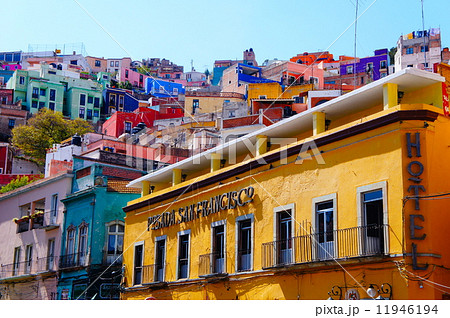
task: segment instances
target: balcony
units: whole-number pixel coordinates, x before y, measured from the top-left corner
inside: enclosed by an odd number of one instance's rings
[[[34,260],[20,262],[9,264],[1,265],[0,275],[0,279],[5,279],[14,277],[18,277],[26,275],[34,275],[38,273],[53,272],[57,270],[58,256],[52,256],[50,257],[38,258]]]
[[[226,270],[225,265],[226,253],[220,252],[214,252],[216,253],[205,254],[199,256],[199,277],[205,276],[225,274]]]
[[[64,269],[83,266],[87,266],[89,263],[89,254],[85,252],[79,252],[79,253],[63,255],[60,258],[60,260],[59,265],[60,269]]]
[[[154,264],[142,266],[142,284],[152,284],[161,283],[165,281],[164,272],[165,272],[165,268],[167,264],[163,263],[165,264]]]
[[[270,268],[291,265],[333,260],[346,258],[376,256],[380,256],[385,254],[385,238],[387,238],[388,225],[369,225],[338,230],[322,233],[318,233],[294,237],[287,240],[281,240],[262,244],[262,268]]]

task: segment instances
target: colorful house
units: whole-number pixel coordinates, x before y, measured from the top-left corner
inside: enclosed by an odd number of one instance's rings
[[[71,190],[72,175],[64,173],[51,177],[35,181],[30,184],[0,195],[0,239],[2,243],[0,249],[0,299],[15,300],[37,300],[56,299],[58,272],[58,262],[60,257],[62,225],[64,216],[64,205],[60,202]]]
[[[103,90],[103,106],[102,113],[108,116],[112,115],[115,111],[126,112],[131,112],[135,111],[138,107],[139,103],[138,99],[133,96],[130,91],[124,89],[112,88],[109,87]]]
[[[129,201],[139,196],[139,190],[124,188],[128,180],[144,175],[141,171],[115,165],[101,163],[94,159],[75,157],[73,165],[74,177],[72,184],[72,192],[63,201],[65,208],[65,216],[62,231],[61,255],[59,264],[58,299],[118,299],[122,264],[121,255],[123,251],[124,213],[121,208]]]
[[[125,266],[122,299],[144,299],[148,297],[159,299],[335,299],[449,299],[449,291],[438,286],[450,286],[450,247],[444,243],[450,224],[450,217],[441,211],[448,211],[450,167],[441,159],[450,156],[447,138],[450,132],[450,118],[444,104],[448,100],[443,93],[443,76],[415,69],[405,69],[270,126],[135,180],[127,186],[142,189],[142,197],[128,203],[125,209],[124,262]]]
[[[181,95],[185,94],[185,90],[182,84],[151,78],[146,78],[145,83],[145,90],[146,94],[150,94],[156,97],[163,98],[174,98],[178,99],[178,95],[181,94]]]

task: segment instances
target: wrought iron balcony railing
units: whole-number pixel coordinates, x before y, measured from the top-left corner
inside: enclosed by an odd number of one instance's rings
[[[337,230],[326,232],[299,236],[286,240],[281,240],[262,244],[262,267],[267,268],[294,264],[298,264],[336,259],[382,255],[386,253],[385,246],[385,242],[387,238],[388,225],[369,225]]]
[[[199,256],[199,276],[204,276],[208,275],[226,273],[225,261],[226,259],[226,252],[216,252],[214,253],[205,254]]]
[[[80,253],[69,254],[60,256],[60,260],[59,265],[60,269],[67,268],[82,266],[87,266],[89,262],[89,254],[85,252],[78,252]]]
[[[0,268],[0,279],[15,277],[25,275],[30,275],[38,273],[55,271],[59,268],[57,266],[58,256],[47,257],[34,259],[26,261],[19,262],[8,264],[2,264]]]
[[[146,284],[160,282],[164,282],[165,280],[165,269],[167,264],[163,263],[165,264],[154,264],[142,266],[142,284]]]

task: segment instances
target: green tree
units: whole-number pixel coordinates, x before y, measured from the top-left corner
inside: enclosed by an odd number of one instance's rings
[[[17,178],[12,180],[7,184],[0,189],[0,193],[5,193],[13,190],[28,184],[34,181],[35,180],[29,180],[31,179],[27,176],[23,176],[21,177],[17,177]]]
[[[80,135],[93,131],[91,125],[86,121],[81,119],[69,120],[65,120],[61,113],[55,112],[48,109],[41,109],[38,114],[37,114],[28,121],[27,125],[21,125],[12,129],[12,145],[22,150],[25,155],[30,157],[42,164],[45,162],[45,157],[47,149],[51,148],[53,144],[61,142],[77,133]]]
[[[120,82],[118,85],[119,88],[131,90],[132,88],[132,84],[128,81],[124,82]]]
[[[392,47],[389,51],[390,65],[394,65],[395,63],[395,55],[397,51],[397,47]]]

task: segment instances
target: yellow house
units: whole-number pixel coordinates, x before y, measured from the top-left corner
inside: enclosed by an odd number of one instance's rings
[[[126,213],[123,261],[125,265],[122,299],[308,299],[440,299],[450,297],[450,246],[445,244],[450,223],[450,174],[448,137],[450,133],[450,118],[443,111],[443,77],[416,69],[405,69],[354,91],[238,139],[132,181],[128,186],[142,188],[142,197],[131,202],[123,209]]]
[[[245,101],[245,96],[241,94],[237,93],[229,92],[205,92],[193,91],[191,92],[186,92],[185,99],[185,112],[193,115],[198,114],[213,113],[222,112],[223,104],[229,102],[240,102]]]

